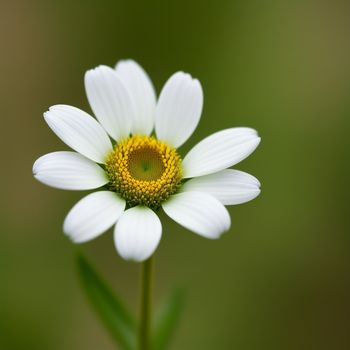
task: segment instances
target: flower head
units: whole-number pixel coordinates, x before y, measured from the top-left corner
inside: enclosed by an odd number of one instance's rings
[[[118,144],[108,157],[106,163],[106,170],[110,180],[110,188],[121,195],[125,199],[129,206],[144,205],[154,209],[160,208],[161,204],[177,191],[180,186],[182,178],[182,170],[181,159],[176,150],[165,143],[149,136],[132,136]]]
[[[200,142],[182,159],[177,150],[191,136],[198,124],[203,107],[203,92],[198,80],[183,72],[178,72],[171,76],[161,91],[158,101],[151,81],[143,69],[135,61],[127,60],[118,63],[115,69],[103,65],[88,71],[85,76],[85,88],[90,105],[97,119],[77,108],[66,105],[54,105],[44,115],[45,120],[58,137],[75,151],[52,152],[41,157],[34,163],[33,172],[36,179],[52,187],[71,190],[98,190],[82,198],[69,212],[64,222],[64,231],[75,243],[86,242],[100,235],[114,225],[114,238],[117,251],[123,258],[138,261],[144,260],[151,256],[157,247],[161,238],[162,226],[156,212],[161,209],[176,222],[199,235],[212,239],[217,238],[230,227],[230,217],[224,205],[240,204],[256,197],[260,192],[260,183],[256,178],[246,173],[228,168],[238,163],[254,151],[260,141],[256,131],[250,128],[231,128],[212,134]]]

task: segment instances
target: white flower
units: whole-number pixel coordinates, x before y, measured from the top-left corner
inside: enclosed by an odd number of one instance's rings
[[[197,144],[182,160],[176,149],[186,142],[197,126],[202,112],[203,94],[200,82],[184,72],[178,72],[171,76],[163,88],[157,102],[153,85],[144,70],[135,61],[127,60],[118,62],[115,70],[104,65],[88,71],[85,76],[85,86],[88,99],[97,120],[81,110],[67,105],[52,106],[44,115],[45,120],[58,137],[75,151],[52,152],[41,157],[34,163],[33,170],[35,178],[47,185],[58,188],[72,190],[83,190],[100,189],[83,198],[70,210],[64,222],[64,232],[75,242],[86,242],[100,235],[114,225],[114,238],[117,251],[123,258],[142,262],[152,255],[161,240],[162,226],[156,211],[162,208],[168,216],[184,227],[202,236],[213,239],[217,238],[230,227],[230,216],[224,205],[240,204],[253,199],[260,193],[260,183],[256,178],[246,173],[228,168],[240,162],[254,151],[260,141],[256,131],[250,128],[232,128],[214,133]],[[150,136],[154,128],[156,136]]]

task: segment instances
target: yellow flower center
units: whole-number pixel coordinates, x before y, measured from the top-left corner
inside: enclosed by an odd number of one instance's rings
[[[134,206],[139,204],[154,208],[158,208],[162,202],[169,198],[170,195],[176,192],[180,184],[182,177],[182,172],[181,159],[175,149],[153,137],[145,136],[132,136],[118,143],[113,151],[109,154],[106,164],[106,170],[110,180],[110,184],[111,189],[119,193],[127,202],[128,206]]]

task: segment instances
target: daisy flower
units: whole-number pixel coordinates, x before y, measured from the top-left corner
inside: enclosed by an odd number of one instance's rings
[[[139,261],[146,260],[153,254],[161,239],[162,227],[157,211],[161,209],[177,223],[206,238],[215,239],[230,228],[230,216],[224,205],[240,204],[256,197],[260,192],[260,183],[256,178],[246,173],[229,168],[246,158],[255,150],[261,140],[254,129],[243,127],[226,129],[208,136],[196,145],[182,158],[177,149],[187,141],[197,126],[201,116],[203,101],[203,92],[198,80],[183,72],[174,73],[165,84],[157,101],[154,88],[147,74],[134,60],[122,60],[116,65],[115,69],[102,65],[85,73],[85,87],[89,103],[96,119],[80,109],[66,105],[54,105],[44,115],[45,121],[57,136],[73,150],[49,153],[39,158],[33,165],[33,173],[36,179],[45,184],[57,188],[69,190],[97,190],[81,199],[70,211],[65,219],[63,227],[65,234],[78,244],[94,239],[114,225],[114,238],[116,249],[124,259]]]

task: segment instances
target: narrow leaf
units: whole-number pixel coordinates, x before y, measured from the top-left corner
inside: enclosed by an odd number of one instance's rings
[[[172,292],[166,301],[162,306],[159,311],[158,315],[155,320],[152,341],[152,350],[164,350],[168,348],[171,339],[178,324],[179,319],[184,306],[185,294],[183,290],[177,289]]]
[[[83,287],[87,295],[95,310],[109,331],[116,342],[125,350],[134,350],[136,341],[136,329],[134,321],[118,297],[112,293],[111,289],[104,283],[96,272],[82,255],[78,255],[77,262],[78,270]]]

